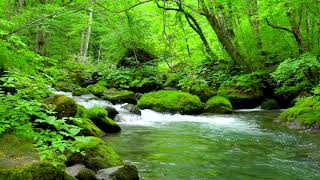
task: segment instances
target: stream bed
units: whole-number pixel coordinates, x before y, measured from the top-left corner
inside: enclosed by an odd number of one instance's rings
[[[277,179],[281,180],[290,179],[320,179],[320,134],[316,133],[296,131],[275,125],[272,121],[280,114],[276,111],[255,111],[250,112],[242,111],[232,115],[196,116],[172,115],[163,114],[148,110],[143,110],[141,118],[126,118],[121,123],[122,129],[122,133],[105,137],[106,142],[110,144],[122,157],[125,160],[136,165],[139,169],[139,173],[142,179],[162,180],[181,179],[192,179],[196,180],[213,179]]]

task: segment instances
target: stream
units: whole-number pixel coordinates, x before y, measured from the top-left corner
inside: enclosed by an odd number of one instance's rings
[[[114,148],[124,160],[137,166],[141,179],[163,180],[186,179],[194,180],[217,179],[277,179],[281,180],[292,179],[320,179],[320,133],[316,133],[292,130],[274,124],[273,120],[279,115],[280,111],[263,111],[258,109],[238,111],[231,115],[192,116],[188,115],[172,115],[155,112],[151,110],[142,110],[141,116],[131,114],[122,109],[120,105],[113,106],[121,113],[116,118],[123,129],[120,134],[109,135],[104,137],[105,141]],[[90,100],[90,95],[72,98],[71,94],[66,94],[85,107],[114,105],[108,102],[100,100]]]

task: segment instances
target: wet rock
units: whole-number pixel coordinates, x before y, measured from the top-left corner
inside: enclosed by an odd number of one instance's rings
[[[77,164],[73,166],[71,166],[66,168],[66,173],[70,176],[77,178],[79,180],[93,180],[97,179],[95,177],[96,173],[92,170],[85,167],[85,166],[81,164]]]
[[[106,106],[105,108],[108,112],[108,116],[110,119],[114,119],[117,114],[119,114],[117,110],[113,107],[111,106]]]
[[[87,136],[80,139],[76,142],[75,146],[85,153],[74,153],[69,155],[68,160],[66,163],[67,165],[71,166],[75,164],[82,164],[86,166],[86,167],[95,171],[102,169],[108,168],[121,165],[123,163],[122,162],[118,154],[109,146],[100,139],[96,137],[91,136]]]
[[[273,99],[269,99],[269,100],[264,101],[261,106],[261,109],[268,110],[270,110],[279,109],[279,105],[277,101]]]
[[[106,90],[103,94],[103,96],[102,98],[111,102],[115,104],[116,103],[126,103],[135,104],[137,103],[137,99],[135,95],[132,91],[124,90],[108,89],[110,90]]]
[[[135,105],[131,104],[127,104],[123,106],[120,108],[124,109],[133,114],[141,115],[141,110]]]
[[[139,180],[138,171],[136,167],[132,165],[125,164],[125,165],[100,170],[97,172],[96,179],[101,180]]]
[[[77,106],[74,100],[71,99],[66,96],[62,95],[55,94],[48,98],[43,101],[43,103],[47,105],[49,108],[54,109],[55,112],[57,112],[56,115],[58,118],[67,117],[74,117],[77,113]]]

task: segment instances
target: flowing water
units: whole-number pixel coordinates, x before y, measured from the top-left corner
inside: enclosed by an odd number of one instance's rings
[[[122,127],[122,132],[118,134],[105,136],[105,141],[113,147],[125,161],[135,164],[138,168],[141,179],[164,180],[187,179],[194,180],[217,179],[277,179],[281,180],[302,179],[320,179],[320,133],[316,133],[288,130],[271,122],[280,114],[276,111],[263,111],[256,109],[249,111],[239,111],[232,115],[195,116],[162,114],[149,110],[143,110],[141,116],[133,115],[121,109],[120,104],[114,107],[121,113],[116,117]],[[108,102],[94,99],[88,96],[73,97],[77,102],[87,107],[91,107],[95,105],[104,106],[112,105]]]

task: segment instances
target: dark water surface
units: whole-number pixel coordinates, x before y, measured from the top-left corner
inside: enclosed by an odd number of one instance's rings
[[[134,164],[138,167],[140,175],[142,179],[166,180],[177,179],[192,179],[196,180],[209,179],[277,179],[281,180],[292,179],[320,179],[320,133],[315,133],[296,131],[277,126],[272,122],[277,116],[279,112],[253,112],[241,113],[225,116],[195,116],[165,115],[148,110],[142,111],[142,118],[123,122],[121,134],[106,137],[106,141],[126,160]]]

